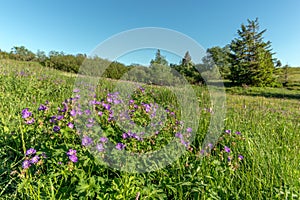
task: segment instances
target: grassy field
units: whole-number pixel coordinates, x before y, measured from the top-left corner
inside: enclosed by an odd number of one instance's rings
[[[81,86],[97,92],[87,94],[76,91],[78,82],[75,75],[44,68],[37,63],[19,62],[0,60],[0,199],[150,199],[300,199],[300,91],[296,89],[274,88],[247,88],[235,87],[227,88],[225,109],[224,128],[218,133],[219,139],[213,144],[201,146],[208,130],[211,118],[216,112],[210,102],[209,94],[206,88],[197,86],[193,88],[197,96],[196,102],[199,107],[200,118],[196,123],[187,117],[184,125],[181,121],[183,117],[178,106],[178,101],[170,89],[161,87],[152,87],[144,86],[135,90],[128,107],[133,110],[130,116],[132,123],[148,127],[156,104],[163,105],[163,110],[156,111],[164,116],[164,123],[158,133],[154,132],[155,124],[149,130],[156,133],[142,139],[124,132],[115,123],[116,113],[112,113],[107,104],[118,106],[119,98],[115,92],[116,82],[101,79],[94,88],[86,84]],[[167,166],[158,170],[141,173],[132,173],[119,169],[144,169],[148,165],[128,166],[122,162],[125,150],[141,155],[145,152],[161,149],[171,141],[178,144],[178,148],[186,150],[184,154]],[[80,106],[81,101],[94,100],[93,109],[89,110]],[[290,76],[296,83],[299,78],[297,70]],[[189,132],[194,133],[194,140],[188,143]],[[87,125],[83,127],[72,127],[75,123]],[[110,147],[106,140],[113,144]],[[132,127],[133,132],[139,132]]]

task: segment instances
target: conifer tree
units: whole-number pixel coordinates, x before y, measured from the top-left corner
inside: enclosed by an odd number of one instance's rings
[[[265,42],[263,36],[266,31],[266,29],[259,31],[259,25],[257,17],[255,20],[249,20],[247,25],[242,24],[241,29],[237,31],[238,37],[231,41],[230,47],[230,58],[231,64],[230,69],[231,73],[230,77],[231,81],[239,85],[245,84],[249,85],[258,86],[267,86],[275,84],[275,79],[273,73],[275,69],[274,61],[275,63],[277,59],[274,59],[271,47],[271,42],[269,41]]]

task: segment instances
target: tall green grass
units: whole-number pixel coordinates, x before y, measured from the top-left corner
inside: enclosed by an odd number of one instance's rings
[[[137,199],[282,199],[300,199],[300,121],[300,110],[299,93],[283,89],[235,88],[228,92],[226,98],[226,114],[224,131],[210,153],[202,150],[202,143],[208,128],[212,113],[208,111],[211,107],[209,93],[205,87],[194,87],[198,99],[201,115],[195,140],[185,154],[172,164],[157,171],[137,174],[118,171],[96,162],[88,152],[84,150],[85,154],[80,154],[85,160],[71,166],[60,167],[53,164],[47,165],[56,167],[44,169],[39,173],[31,173],[22,171],[22,162],[24,158],[24,149],[30,148],[32,136],[38,136],[45,133],[33,129],[28,131],[23,124],[21,116],[21,110],[27,107],[32,110],[36,110],[41,103],[48,101],[52,104],[50,112],[55,112],[64,100],[71,97],[76,76],[41,67],[37,64],[19,63],[7,61],[0,61],[0,199]],[[168,88],[150,87],[161,101],[171,102],[175,99]],[[114,90],[115,82],[102,80],[100,90],[103,94]],[[231,149],[230,154],[224,151],[225,145]],[[243,155],[244,160],[239,160],[238,155]],[[231,162],[227,160],[231,155]],[[230,134],[224,132],[230,130]],[[63,151],[58,149],[54,152]],[[236,134],[237,130],[241,135]]]

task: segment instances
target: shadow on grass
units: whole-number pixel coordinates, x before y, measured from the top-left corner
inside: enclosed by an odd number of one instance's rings
[[[237,86],[228,81],[224,81],[224,85],[227,93],[232,94],[240,95],[253,96],[255,97],[258,96],[269,98],[288,99],[293,99],[300,100],[300,90],[297,88],[289,88],[291,87],[285,88],[272,88],[264,87],[266,88],[260,87],[251,87],[247,86],[245,87]],[[215,82],[211,81],[209,84],[216,87],[220,86],[220,82]]]

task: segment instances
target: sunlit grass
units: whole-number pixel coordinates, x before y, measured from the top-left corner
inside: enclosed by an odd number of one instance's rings
[[[53,146],[52,153],[48,152],[48,161],[41,165],[40,171],[24,171],[21,166],[25,158],[24,150],[34,146],[34,141],[44,137],[51,132],[51,127],[34,129],[25,124],[21,116],[22,109],[29,108],[37,116],[42,116],[35,110],[42,104],[49,100],[50,106],[49,115],[57,112],[57,108],[62,106],[63,101],[73,96],[75,77],[53,70],[42,67],[34,63],[11,63],[1,60],[0,78],[0,199],[87,199],[134,199],[138,196],[142,199],[267,199],[300,199],[300,125],[299,121],[300,111],[299,92],[278,88],[274,89],[248,88],[230,88],[227,94],[225,126],[219,140],[208,155],[201,145],[209,125],[210,116],[214,114],[210,112],[209,95],[205,87],[193,87],[197,95],[201,116],[195,140],[185,154],[172,164],[157,171],[137,174],[117,171],[101,164],[81,145],[81,140],[67,131],[65,136],[69,142],[62,144],[55,140],[58,146]],[[71,146],[80,149],[78,153],[79,163],[59,165],[51,160],[68,159],[65,153]],[[163,102],[177,102],[168,88],[148,87],[149,91],[155,91],[156,98]],[[100,85],[98,95],[105,95],[109,92],[114,90],[115,83],[109,80],[103,80]],[[225,145],[231,149],[230,154],[224,150]],[[47,125],[49,121],[40,121]],[[49,145],[55,143],[49,139]],[[239,159],[239,155],[243,155],[243,159]],[[224,130],[231,130],[230,134]],[[44,144],[36,144],[37,147]]]

